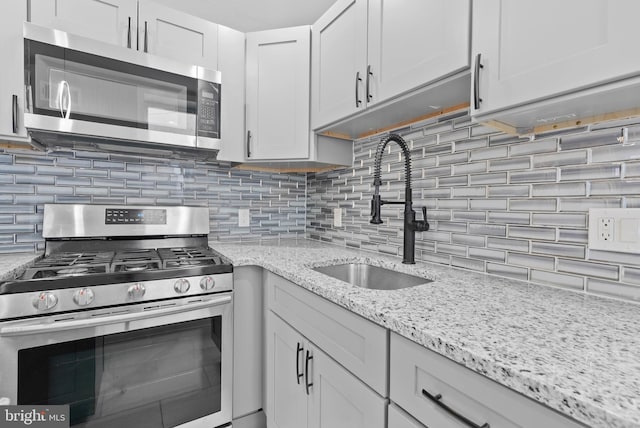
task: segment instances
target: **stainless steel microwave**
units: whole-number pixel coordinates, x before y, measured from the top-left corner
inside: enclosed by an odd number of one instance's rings
[[[24,122],[34,144],[48,148],[67,147],[137,153],[161,154],[189,153],[200,158],[215,158],[221,143],[220,115],[221,97],[221,72],[184,64],[164,58],[93,40],[56,30],[24,23],[25,56],[25,81],[26,95]]]

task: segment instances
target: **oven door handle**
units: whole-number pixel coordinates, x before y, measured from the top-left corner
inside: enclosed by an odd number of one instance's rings
[[[0,328],[0,336],[17,336],[35,334],[48,333],[85,328],[128,322],[191,311],[197,309],[203,309],[222,305],[232,302],[232,296],[222,296],[215,299],[202,302],[189,303],[184,305],[148,310],[140,312],[93,318],[94,319],[80,319],[68,321],[62,321],[29,325],[8,326]]]

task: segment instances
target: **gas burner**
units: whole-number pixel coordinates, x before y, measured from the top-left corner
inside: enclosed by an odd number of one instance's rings
[[[78,276],[83,275],[90,271],[88,267],[74,267],[72,268],[66,268],[60,269],[55,272],[57,276]]]
[[[162,264],[157,252],[152,249],[143,249],[141,250],[131,250],[121,251],[116,253],[111,266],[113,272],[136,272],[150,270],[156,270],[161,268]]]

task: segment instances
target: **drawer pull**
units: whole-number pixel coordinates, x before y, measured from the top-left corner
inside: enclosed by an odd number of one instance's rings
[[[443,398],[441,394],[433,395],[424,389],[422,389],[422,394],[430,400],[448,413],[461,422],[468,426],[472,428],[490,428],[489,423],[484,423],[483,425],[479,425],[461,415],[442,402],[442,398]]]
[[[309,361],[313,359],[313,357],[310,353],[308,349],[306,352],[305,363],[305,384],[306,394],[309,395],[309,389],[312,385],[313,387],[313,382],[309,382]]]
[[[296,376],[297,384],[300,384],[300,378],[303,377],[303,373],[300,372],[300,354],[303,350],[302,344],[298,342],[297,344],[296,359]]]

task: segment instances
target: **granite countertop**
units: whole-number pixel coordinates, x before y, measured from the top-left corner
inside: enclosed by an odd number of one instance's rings
[[[640,427],[640,308],[637,304],[607,299],[549,287],[427,263],[403,266],[400,259],[308,240],[236,244],[211,242],[212,247],[230,259],[235,266],[254,265],[263,267],[378,324],[412,340],[537,401],[594,427]],[[432,283],[395,291],[370,290],[352,286],[312,270],[310,267],[347,262],[363,262],[433,279]]]
[[[0,255],[0,282],[6,281],[14,279],[17,275],[21,274],[24,270],[42,257],[42,254],[31,253],[13,253]]]

